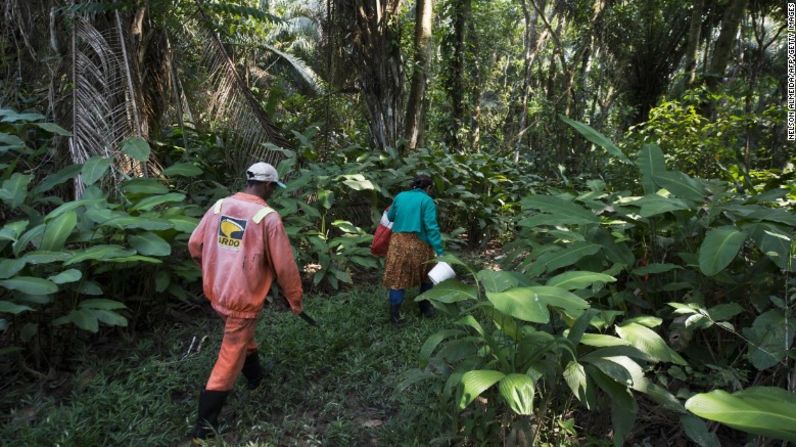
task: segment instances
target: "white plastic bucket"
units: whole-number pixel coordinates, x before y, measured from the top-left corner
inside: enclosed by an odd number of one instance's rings
[[[444,262],[438,262],[434,268],[432,268],[428,275],[434,285],[449,279],[455,278],[455,273],[452,267],[448,263]]]

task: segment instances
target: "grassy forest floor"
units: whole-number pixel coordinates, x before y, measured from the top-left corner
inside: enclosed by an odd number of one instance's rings
[[[415,303],[405,303],[407,324],[398,331],[386,322],[387,304],[381,287],[370,285],[328,296],[305,296],[305,310],[317,320],[321,327],[312,327],[290,313],[266,309],[259,322],[257,338],[262,354],[275,363],[266,381],[256,390],[248,391],[242,377],[222,412],[222,437],[207,445],[276,446],[379,446],[428,445],[443,432],[443,416],[436,410],[437,398],[419,386],[400,394],[395,390],[401,372],[416,365],[419,348],[428,336],[446,325],[445,318],[419,319]],[[88,345],[72,363],[79,367],[59,380],[6,389],[0,398],[0,406],[4,408],[0,430],[0,444],[26,446],[179,446],[194,422],[198,393],[213,366],[222,334],[222,321],[208,309],[155,329],[153,333]],[[201,351],[185,356],[195,336],[196,345],[206,335]]]

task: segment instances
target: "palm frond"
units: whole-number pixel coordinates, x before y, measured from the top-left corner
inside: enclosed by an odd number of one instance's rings
[[[271,60],[266,61],[266,64],[276,63],[293,78],[302,93],[312,95],[321,95],[325,91],[320,76],[300,58],[296,56],[280,50],[275,46],[268,44],[262,44],[260,47],[266,50],[272,55]]]

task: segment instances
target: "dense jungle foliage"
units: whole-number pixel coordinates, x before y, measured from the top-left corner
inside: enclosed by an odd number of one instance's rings
[[[200,270],[187,254],[188,238],[209,205],[243,187],[245,167],[260,159],[275,165],[288,186],[268,202],[282,217],[303,277],[306,306],[322,324],[312,330],[279,309],[278,290],[271,294],[258,332],[264,350],[274,359],[267,390],[237,393],[228,418],[236,422],[207,445],[406,445],[495,446],[620,445],[780,446],[796,440],[796,352],[793,348],[796,287],[796,145],[786,137],[787,8],[780,2],[757,0],[326,0],[3,0],[0,23],[0,424],[0,439],[12,445],[179,445],[190,427],[197,389],[214,361],[222,330],[202,293]],[[383,259],[370,254],[371,237],[383,211],[418,172],[432,176],[444,242],[458,276],[414,297],[432,302],[439,317],[394,329],[387,324],[385,290],[379,287]]]

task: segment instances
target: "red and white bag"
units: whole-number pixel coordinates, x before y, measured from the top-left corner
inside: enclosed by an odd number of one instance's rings
[[[391,238],[393,222],[389,221],[388,216],[389,206],[383,213],[379,224],[374,234],[373,240],[370,249],[372,254],[376,256],[386,256],[389,246],[390,238]]]

